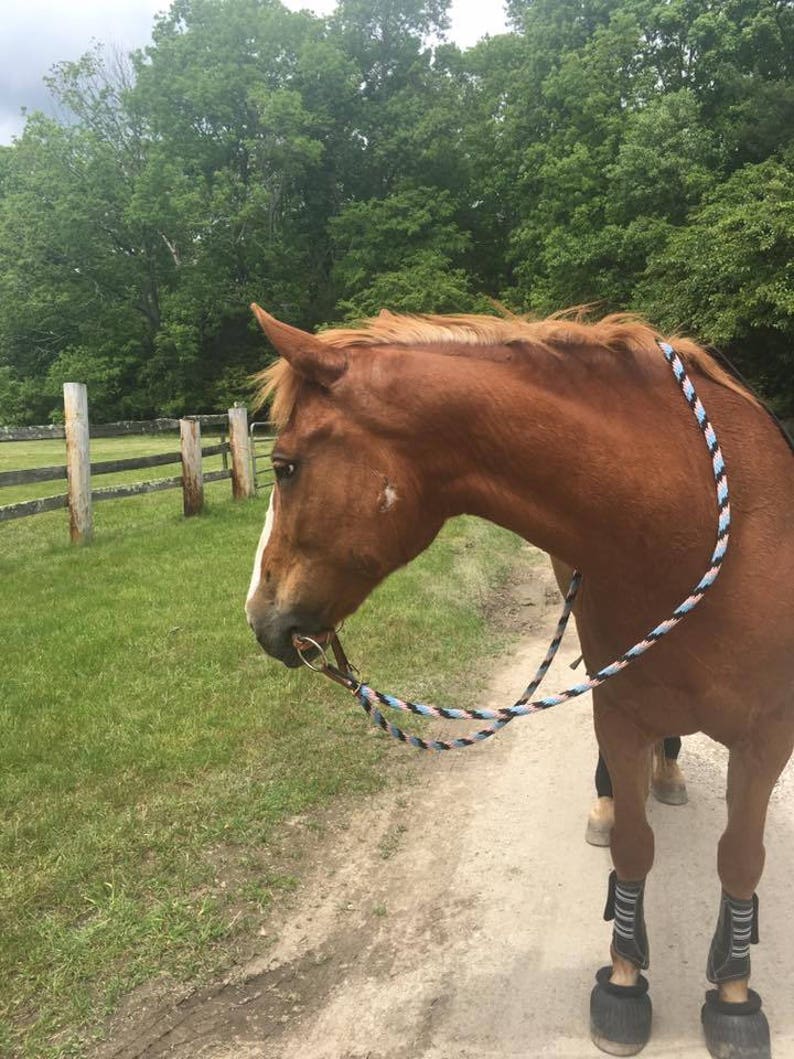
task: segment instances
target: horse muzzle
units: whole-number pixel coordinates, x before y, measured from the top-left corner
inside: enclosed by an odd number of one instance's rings
[[[295,644],[295,639],[305,636],[323,645],[328,641],[330,634],[327,624],[314,615],[298,608],[281,611],[273,607],[262,609],[246,605],[246,615],[250,626],[260,645],[267,654],[281,662],[289,668],[296,668],[320,653],[316,648],[302,647],[302,658]]]

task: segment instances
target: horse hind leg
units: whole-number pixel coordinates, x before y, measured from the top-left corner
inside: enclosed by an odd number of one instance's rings
[[[677,760],[681,745],[681,737],[669,737],[657,742],[654,747],[649,778],[650,789],[657,801],[671,805],[682,805],[687,803],[688,797],[685,779]],[[602,754],[599,752],[598,762],[595,775],[596,799],[588,815],[585,839],[591,846],[609,847],[614,823],[614,804],[612,783]]]
[[[588,816],[585,840],[591,845],[602,847],[609,847],[612,829],[614,825],[614,806],[612,782],[603,756],[599,750],[598,760],[595,775],[596,800]]]
[[[651,791],[657,801],[670,805],[685,805],[688,799],[685,779],[677,760],[682,740],[678,737],[670,737],[657,743],[654,748]]]
[[[758,994],[749,988],[750,966],[749,944],[758,941],[758,903],[755,891],[762,875],[765,857],[763,839],[768,803],[774,785],[791,753],[792,733],[774,725],[762,735],[756,734],[730,750],[727,793],[728,822],[718,846],[718,870],[722,887],[717,925],[709,953],[706,976],[717,988],[707,993],[701,1016],[707,1045],[714,1059],[767,1059],[771,1056],[769,1028]]]

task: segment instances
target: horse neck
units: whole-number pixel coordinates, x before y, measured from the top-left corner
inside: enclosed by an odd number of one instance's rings
[[[689,412],[662,357],[638,363],[605,351],[556,352],[547,349],[485,358],[472,351],[467,355],[413,357],[415,393],[424,394],[409,432],[411,456],[424,475],[428,502],[443,507],[443,515],[473,514],[500,524],[568,563],[592,571],[631,567],[632,556],[647,556],[654,544],[679,532],[680,525],[709,527],[713,500],[708,489],[708,468],[688,420]],[[670,422],[680,422],[681,431],[670,431]],[[411,379],[412,372],[404,369],[402,379]]]

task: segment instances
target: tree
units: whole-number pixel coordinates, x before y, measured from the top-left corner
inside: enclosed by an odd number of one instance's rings
[[[675,230],[651,261],[635,293],[635,305],[672,330],[682,328],[723,349],[777,406],[782,414],[794,414],[794,193],[794,166],[774,159],[755,165],[746,165],[709,193],[703,206],[694,211],[686,224]]]
[[[42,419],[57,412],[60,381],[76,373],[90,382],[95,414],[108,417],[209,410],[246,395],[246,375],[261,366],[262,346],[246,307],[254,299],[303,328],[388,307],[413,311],[489,308],[488,296],[541,313],[581,302],[646,309],[660,323],[685,325],[707,340],[725,344],[783,409],[792,403],[789,195],[794,126],[794,6],[787,0],[509,0],[510,31],[464,52],[444,40],[449,0],[342,0],[328,19],[287,11],[278,0],[177,0],[156,22],[151,47],[128,60],[99,50],[55,70],[50,86],[70,115],[64,124],[33,115],[18,143],[0,150],[0,418]]]
[[[68,349],[81,345],[104,357],[146,343],[144,319],[129,299],[128,290],[138,287],[147,267],[124,217],[126,201],[114,161],[89,129],[62,126],[43,118],[31,119],[20,141],[16,144],[5,176],[0,207],[0,361],[21,383],[30,382],[26,392],[37,394],[24,418],[46,418],[53,406],[53,392],[44,384],[51,368]],[[129,365],[119,361],[117,369],[121,376]]]

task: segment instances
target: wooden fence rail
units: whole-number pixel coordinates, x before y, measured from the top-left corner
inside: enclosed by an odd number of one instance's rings
[[[159,466],[180,462],[182,452],[175,452],[108,461],[92,462],[90,466],[91,476]],[[63,465],[0,472],[0,487],[58,480],[65,480],[67,476],[67,467]],[[202,457],[230,453],[228,441],[217,445],[201,447]]]
[[[89,427],[87,393],[83,384],[64,384],[65,425],[13,428],[0,428],[0,441],[42,440],[65,438],[67,464],[0,472],[0,487],[66,479],[70,485],[68,493],[0,506],[0,522],[65,507],[69,508],[71,540],[80,543],[90,541],[93,530],[92,505],[98,502],[175,488],[183,489],[183,507],[185,515],[196,514],[203,508],[203,483],[231,479],[235,499],[254,496],[248,442],[247,415],[245,407],[236,407],[227,414],[190,416],[181,420],[164,418],[147,421],[130,421]],[[155,455],[90,462],[90,439],[166,433],[180,431],[180,450]],[[92,488],[91,476],[180,463],[183,471],[177,476],[102,488]],[[221,429],[221,443],[201,446],[201,426]],[[202,458],[216,455],[222,456],[223,470],[203,473]]]
[[[0,507],[0,522],[6,521],[61,508],[68,507],[68,493],[4,506]]]
[[[49,466],[20,470],[13,470],[0,473],[0,487],[58,480],[67,478],[66,465],[60,466]]]
[[[21,427],[0,427],[0,442],[7,441],[13,441],[65,439],[65,430],[62,424],[53,425],[41,425]]]

